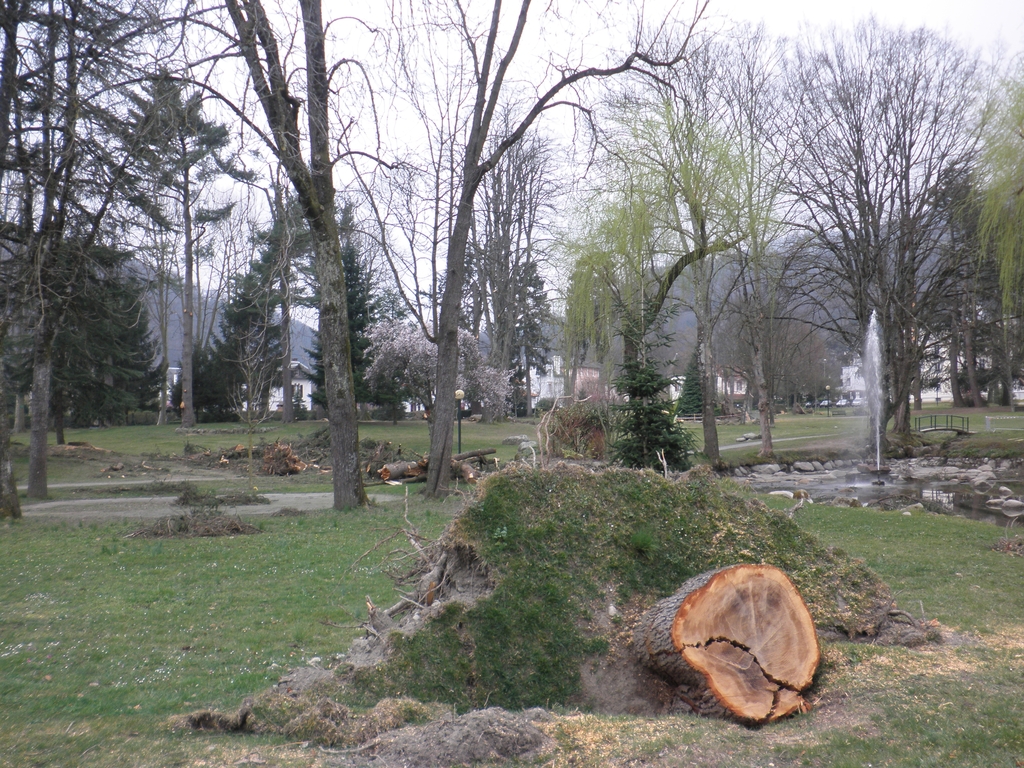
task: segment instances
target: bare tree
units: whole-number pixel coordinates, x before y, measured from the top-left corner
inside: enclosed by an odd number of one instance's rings
[[[798,148],[794,164],[793,188],[803,208],[802,223],[812,238],[800,278],[817,310],[816,322],[841,334],[851,348],[860,349],[872,312],[877,312],[881,324],[888,389],[886,419],[893,415],[895,431],[910,431],[909,400],[927,344],[929,322],[943,306],[954,273],[941,250],[944,217],[949,215],[947,191],[968,173],[976,157],[985,104],[980,103],[980,65],[976,57],[928,30],[889,30],[873,20],[858,25],[852,34],[836,30],[798,48],[791,71],[791,119]]]
[[[756,388],[761,442],[759,457],[772,456],[773,393],[769,363],[773,338],[779,332],[782,286],[788,268],[787,260],[779,251],[787,246],[780,242],[788,230],[783,199],[786,179],[787,147],[778,138],[786,135],[780,74],[782,46],[770,43],[762,26],[756,30],[744,30],[730,42],[728,67],[724,74],[725,103],[741,163],[738,188],[742,206],[749,213],[741,219],[746,225],[745,238],[736,246],[740,276],[735,296],[741,300],[741,331],[750,348],[750,379]]]
[[[540,137],[533,134],[508,151],[480,188],[477,215],[473,227],[467,298],[470,331],[478,338],[484,330],[490,345],[488,364],[501,371],[512,369],[519,363],[527,393],[530,389],[530,370],[536,364],[543,364],[544,326],[551,316],[541,270],[546,261],[545,232],[552,214],[556,189],[552,173],[552,147]],[[532,415],[531,398],[526,396],[527,416]]]
[[[394,4],[391,9],[397,32],[392,48],[400,53],[397,67],[417,77],[426,70],[437,86],[431,96],[435,110],[431,125],[439,126],[433,161],[452,170],[449,177],[438,175],[438,213],[434,221],[435,242],[443,244],[444,261],[429,301],[439,295],[435,327],[422,329],[435,336],[438,346],[436,420],[431,435],[430,469],[425,493],[435,495],[446,493],[447,473],[442,471],[450,458],[455,409],[459,325],[467,275],[467,253],[478,191],[484,179],[510,149],[522,141],[541,116],[554,107],[567,104],[582,108],[580,89],[586,81],[603,79],[629,72],[640,72],[656,78],[658,72],[683,61],[691,31],[699,20],[704,6],[698,7],[678,46],[669,47],[662,27],[646,43],[642,38],[642,21],[637,21],[628,52],[605,64],[592,67],[552,51],[534,78],[534,65],[516,61],[532,14],[530,0],[523,0],[507,11],[499,0],[484,7],[461,2],[439,3],[426,1],[415,4]],[[551,23],[567,19],[570,9],[551,6],[538,13]],[[496,115],[510,114],[506,131]],[[409,54],[428,53],[414,65]],[[430,39],[412,40],[419,33]],[[440,62],[431,67],[431,56]],[[449,188],[439,189],[446,179]]]
[[[294,73],[289,71],[280,40],[260,0],[228,0],[225,4],[238,48],[248,70],[249,81],[259,101],[269,131],[260,133],[292,183],[309,227],[320,291],[319,327],[331,439],[335,509],[364,505],[367,500],[359,467],[357,414],[354,391],[346,301],[346,289],[336,211],[333,165],[330,112],[331,76],[327,66],[325,25],[319,0],[299,0],[303,33],[303,61],[306,88],[304,102],[292,92]],[[298,122],[304,106],[308,127],[304,136]],[[303,141],[309,152],[308,160],[303,157]],[[295,42],[290,38],[284,41],[285,50]],[[347,59],[338,66],[354,64]]]

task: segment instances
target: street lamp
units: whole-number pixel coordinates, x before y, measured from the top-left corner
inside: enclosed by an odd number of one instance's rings
[[[827,414],[830,418],[830,408],[831,404],[830,397],[830,385],[826,385],[825,390],[826,388],[827,406]]]
[[[457,401],[458,414],[457,418],[458,426],[458,448],[457,453],[461,455],[461,432],[462,410],[462,401],[465,395],[464,391],[461,388],[455,391],[455,397]]]

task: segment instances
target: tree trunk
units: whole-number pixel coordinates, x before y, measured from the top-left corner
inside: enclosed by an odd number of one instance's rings
[[[181,399],[179,405],[181,409],[181,426],[187,429],[195,426],[195,416],[193,402],[193,355],[195,322],[193,277],[194,273],[194,246],[189,172],[186,167],[183,178],[182,205],[184,237],[184,284],[182,296],[183,315],[182,320]],[[186,149],[183,145],[182,158],[187,156]]]
[[[465,260],[469,231],[473,214],[473,200],[479,181],[474,158],[480,156],[478,151],[466,160],[467,167],[464,171],[463,189],[449,246],[445,289],[442,298],[437,331],[438,355],[436,373],[436,387],[430,447],[430,464],[428,468],[426,495],[434,497],[441,496],[447,492],[449,473],[445,471],[451,460],[453,430],[457,404],[454,394],[456,390],[458,366],[458,325],[465,274]]]
[[[53,420],[55,436],[55,443],[61,446],[66,445],[64,430],[65,426],[64,416],[65,406],[63,395],[58,391],[51,396],[51,403],[50,410]]]
[[[169,394],[167,380],[167,375],[169,367],[168,359],[165,353],[158,368],[160,379],[160,384],[157,419],[156,425],[164,425],[167,423],[167,403],[169,399]]]
[[[281,351],[282,373],[282,423],[288,424],[294,420],[291,362],[291,336],[290,253],[285,251],[282,258],[280,284],[282,300],[281,305]],[[284,222],[284,214],[282,210],[280,217]]]
[[[52,361],[52,339],[47,340],[46,320],[39,320],[44,327],[37,330],[33,358],[33,381],[32,385],[28,489],[27,494],[29,498],[44,498],[48,497],[47,480],[47,449]]]
[[[977,374],[977,362],[974,350],[973,337],[973,330],[970,324],[964,326],[964,353],[973,407],[983,407],[987,406],[987,402],[982,398],[980,386]]]
[[[358,443],[358,424],[352,375],[350,341],[348,331],[345,284],[339,240],[313,228],[317,280],[320,285],[319,332],[322,354],[321,363],[324,370],[333,473],[334,509],[343,509],[364,505],[367,501],[359,466]]]
[[[531,368],[529,360],[529,355],[526,355],[524,350],[524,366],[525,374],[526,396],[526,412],[525,414],[527,418],[532,418],[534,414],[534,409],[532,399],[532,385]]]
[[[702,422],[704,442],[704,453],[714,467],[720,463],[720,455],[716,421],[714,411],[715,379],[711,356],[710,332],[705,323],[698,317],[697,343],[698,347],[698,365],[700,373],[702,398]]]
[[[10,436],[6,411],[0,409],[0,519],[20,519],[22,514],[14,480],[10,448]],[[2,371],[0,371],[0,403],[6,402],[6,381]],[[0,326],[0,345],[2,345],[6,330]],[[22,406],[20,395],[15,400],[15,407],[20,410]]]
[[[16,435],[25,431],[25,397],[20,393],[15,394],[15,407],[13,427],[13,431]]]
[[[398,480],[407,477],[419,476],[424,474],[427,463],[426,459],[417,461],[411,461],[395,462],[386,464],[377,471],[377,473],[383,481],[393,480]]]
[[[950,385],[952,396],[953,406],[957,408],[961,408],[965,407],[959,381],[959,367],[960,339],[958,327],[958,318],[955,317],[950,337],[949,353],[950,359]]]
[[[355,399],[347,305],[347,296],[340,237],[337,224],[329,126],[329,91],[322,10],[319,0],[300,0],[304,29],[308,98],[308,121],[310,152],[309,177],[313,195],[298,194],[306,209],[314,245],[316,275],[320,286],[319,328],[327,399],[333,468],[334,508],[341,509],[365,505],[367,501],[359,465],[358,442],[358,417]]]
[[[764,373],[764,364],[762,350],[762,335],[759,329],[754,329],[753,359],[754,377],[757,383],[758,397],[759,424],[761,439],[761,447],[758,456],[763,458],[773,456],[773,447],[771,431],[771,423],[772,411],[768,383]]]
[[[680,686],[680,697],[701,714],[722,714],[750,723],[765,723],[795,712],[807,712],[811,707],[800,694],[810,686],[821,656],[816,631],[809,611],[794,585],[781,570],[768,565],[738,565],[702,574],[687,581],[675,594],[656,603],[642,618],[634,634],[634,644],[641,662],[659,675]]]

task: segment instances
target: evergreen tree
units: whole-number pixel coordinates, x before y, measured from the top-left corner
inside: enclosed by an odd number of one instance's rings
[[[156,347],[151,335],[147,310],[142,300],[143,288],[137,282],[126,285],[110,286],[111,290],[99,293],[87,313],[81,313],[57,334],[54,345],[53,374],[51,381],[51,411],[59,429],[65,410],[74,426],[123,425],[128,414],[134,411],[156,409],[160,382],[160,371],[155,367]]]
[[[204,188],[223,175],[239,180],[251,180],[252,175],[241,169],[228,151],[232,142],[231,133],[226,125],[208,120],[204,114],[203,96],[199,91],[188,93],[179,81],[169,76],[151,79],[144,93],[128,95],[135,105],[133,116],[147,127],[140,159],[158,193],[141,194],[133,201],[149,213],[155,222],[169,229],[177,229],[176,215],[180,213],[180,228],[183,237],[182,334],[182,397],[175,402],[183,404],[182,425],[189,428],[194,422],[194,374],[193,370],[195,277],[197,273],[197,247],[203,225],[222,220],[230,214],[232,205],[212,208],[200,205]],[[175,210],[165,210],[159,202],[165,193],[173,200]]]
[[[143,299],[145,287],[128,269],[132,254],[115,249],[97,246],[90,249],[78,276],[74,291],[67,294],[63,320],[54,338],[50,383],[51,413],[56,430],[58,445],[64,442],[63,432],[66,420],[77,426],[123,424],[131,411],[155,409],[161,375],[154,365],[156,352]],[[24,338],[20,350],[15,350],[14,382],[19,392],[28,393],[32,383],[30,339]]]
[[[357,403],[375,402],[382,405],[386,404],[377,400],[365,380],[365,375],[371,361],[367,354],[370,342],[366,334],[370,327],[378,318],[378,306],[370,277],[367,273],[358,240],[355,236],[352,205],[346,205],[342,210],[339,225],[342,242],[342,256],[346,288],[346,297],[355,398]],[[313,382],[316,387],[311,399],[316,404],[326,408],[326,397],[324,391],[324,374],[319,339],[317,335],[313,349],[307,350],[313,362]],[[319,301],[314,295],[313,300]]]
[[[688,416],[701,415],[703,408],[703,401],[697,353],[696,348],[687,366],[684,376],[684,382],[676,410],[679,415]]]
[[[615,408],[623,415],[620,425],[621,435],[613,447],[613,457],[628,467],[637,468],[649,467],[661,469],[663,458],[670,470],[686,470],[690,465],[688,454],[694,447],[694,437],[676,423],[671,402],[662,395],[671,384],[670,380],[658,372],[655,363],[648,359],[625,361],[622,373],[615,383],[617,390],[628,397],[628,402]]]
[[[228,379],[221,360],[211,347],[198,347],[193,350],[193,378],[194,396],[193,405],[197,421],[201,423],[225,422],[238,421],[238,415],[234,409],[228,385]],[[181,404],[181,380],[174,388],[173,403]]]
[[[236,411],[244,409],[250,418],[257,412],[265,413],[268,408],[272,386],[279,378],[281,363],[281,328],[276,316],[281,297],[275,274],[275,260],[272,254],[264,253],[260,258],[250,263],[248,272],[233,281],[231,298],[225,307],[220,326],[221,338],[214,344],[214,364],[223,377],[229,398]]]

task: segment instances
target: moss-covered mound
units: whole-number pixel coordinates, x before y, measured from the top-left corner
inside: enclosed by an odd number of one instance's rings
[[[432,607],[427,625],[411,635],[392,633],[386,664],[356,671],[351,679],[353,693],[367,705],[385,696],[407,695],[423,701],[444,701],[463,709],[497,705],[512,709],[580,703],[583,672],[609,653],[621,653],[636,618],[656,600],[674,592],[686,579],[707,570],[737,563],[766,563],[782,568],[800,589],[818,626],[851,635],[875,633],[893,603],[889,589],[863,563],[825,546],[785,517],[717,482],[707,470],[694,470],[684,482],[671,483],[652,473],[611,470],[597,473],[571,467],[545,471],[514,469],[492,476],[482,486],[478,497],[452,524],[440,543],[450,551],[471,549],[489,570],[494,592],[470,605],[454,602]]]

